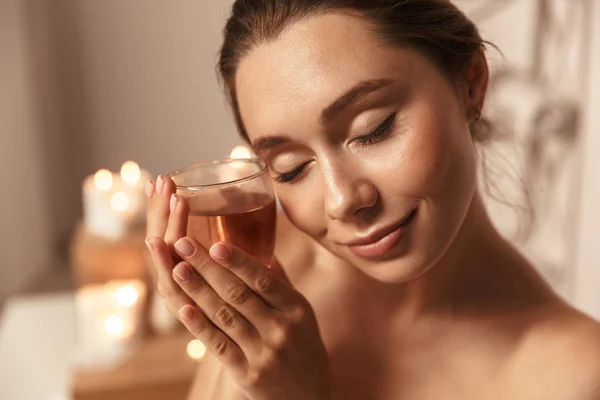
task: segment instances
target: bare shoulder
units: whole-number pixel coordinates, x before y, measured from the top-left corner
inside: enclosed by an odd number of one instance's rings
[[[572,400],[600,400],[600,324],[577,310],[563,304],[548,310],[539,320],[534,323],[520,342],[511,362],[512,379],[521,393],[527,392],[534,398]]]

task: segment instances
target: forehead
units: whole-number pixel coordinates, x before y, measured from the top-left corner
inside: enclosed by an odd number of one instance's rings
[[[376,79],[388,79],[395,80],[412,75],[424,61],[416,52],[390,45],[381,40],[363,18],[339,13],[329,13],[297,21],[274,40],[261,44],[250,52],[241,62],[236,77],[237,97],[242,118],[251,139],[261,135],[278,133],[270,131],[273,127],[292,126],[296,123],[306,123],[307,117],[317,119],[320,111],[341,94],[359,82]]]

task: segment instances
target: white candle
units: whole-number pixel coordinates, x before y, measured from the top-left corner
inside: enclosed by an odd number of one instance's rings
[[[111,199],[115,193],[114,190],[116,177],[109,171],[105,170],[99,170],[94,176],[90,176],[85,179],[83,186],[83,198],[84,224],[87,231],[92,234],[103,237],[113,239],[117,239],[124,236],[128,230],[127,220],[122,217],[119,212],[114,209]]]
[[[145,199],[143,182],[150,178],[150,174],[146,171],[140,169],[136,162],[128,161],[122,166],[120,175],[114,174],[107,170],[99,170],[96,174],[85,179],[83,186],[84,225],[87,231],[94,235],[114,240],[120,239],[133,230],[143,227],[145,220]]]
[[[146,299],[146,287],[142,281],[132,280],[130,281],[115,281],[104,284],[87,285],[77,290],[75,296],[77,323],[77,341],[76,364],[100,367],[113,365],[118,362],[131,351],[136,342],[141,336],[143,328],[143,312]]]
[[[144,186],[146,181],[152,178],[148,171],[140,169],[139,165],[133,161],[126,161],[121,167],[120,174],[119,189],[129,197],[130,205],[129,204],[130,213],[130,217],[135,223],[139,223],[145,219],[145,210],[146,200]]]

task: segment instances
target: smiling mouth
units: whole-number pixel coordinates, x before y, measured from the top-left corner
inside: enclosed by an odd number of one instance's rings
[[[400,240],[405,234],[416,217],[417,213],[417,209],[414,209],[410,214],[399,223],[387,229],[383,229],[379,231],[375,232],[364,238],[344,244],[355,254],[364,258],[378,258],[383,256],[391,250]]]

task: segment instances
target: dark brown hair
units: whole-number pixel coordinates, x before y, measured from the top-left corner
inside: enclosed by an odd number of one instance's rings
[[[224,29],[224,42],[221,49],[218,68],[225,92],[231,105],[239,132],[248,141],[248,136],[242,121],[236,94],[235,77],[241,59],[257,46],[266,41],[273,40],[287,27],[295,21],[315,15],[332,11],[353,13],[362,16],[371,23],[376,33],[384,40],[395,45],[412,48],[420,52],[432,62],[450,79],[456,81],[460,78],[465,66],[474,55],[485,46],[476,26],[453,4],[448,0],[236,0],[233,6],[231,15]],[[481,120],[473,128],[474,137],[480,141],[486,141],[485,121]]]

